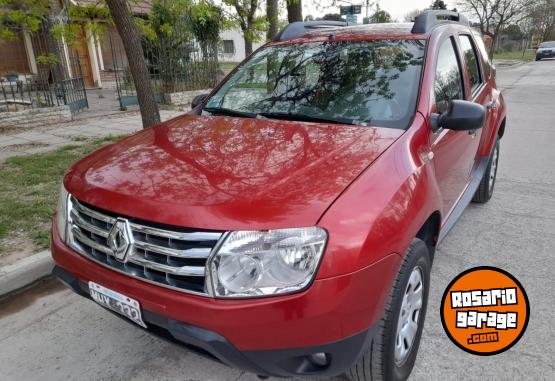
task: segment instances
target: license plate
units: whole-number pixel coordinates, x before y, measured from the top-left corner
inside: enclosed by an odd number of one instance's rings
[[[89,293],[93,300],[99,304],[126,317],[135,323],[147,329],[146,325],[142,319],[140,306],[138,301],[112,290],[97,284],[93,282],[89,282]]]

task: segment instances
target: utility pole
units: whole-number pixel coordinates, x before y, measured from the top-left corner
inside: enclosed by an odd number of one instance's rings
[[[369,16],[369,9],[370,3],[369,5],[369,0],[366,0],[366,14],[365,16],[367,20]]]

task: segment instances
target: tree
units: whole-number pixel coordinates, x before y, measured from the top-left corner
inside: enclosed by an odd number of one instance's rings
[[[266,0],[266,16],[268,20],[267,40],[271,40],[277,35],[278,31],[278,16],[279,12],[278,7],[278,0]]]
[[[524,34],[521,29],[519,25],[515,24],[512,24],[503,29],[503,35],[507,36],[508,39],[515,41],[519,41],[523,39],[524,38]]]
[[[261,4],[263,0],[222,0],[224,4],[233,8],[235,12],[230,15],[233,23],[234,22],[238,24],[243,34],[245,45],[245,55],[247,56],[253,53],[253,42],[259,41],[261,33],[266,29],[267,25],[266,16],[257,16],[256,13],[258,8]]]
[[[44,16],[48,14],[49,8],[49,4],[48,0],[0,0],[0,40],[5,39],[13,39],[19,31],[36,32],[40,27]]]
[[[158,106],[150,79],[148,69],[144,58],[144,54],[139,31],[131,13],[128,4],[126,0],[106,0],[106,4],[110,10],[114,23],[122,39],[123,45],[127,56],[132,77],[134,82],[139,104],[143,126],[145,128],[160,123],[160,115]]]
[[[431,5],[430,8],[430,9],[437,10],[447,10],[447,6],[443,0],[434,0]]]
[[[555,0],[538,0],[531,9],[529,15],[529,19],[533,28],[532,32],[537,34],[541,41],[550,40],[555,32]]]
[[[298,21],[303,21],[302,10],[302,0],[286,0],[287,8],[288,19],[289,23],[295,22]]]
[[[501,30],[510,23],[519,23],[523,18],[527,17],[531,6],[535,0],[460,0],[460,4],[466,11],[470,12],[476,16],[482,34],[491,38],[492,42],[490,49],[490,55],[492,56],[495,49],[496,43]]]
[[[376,10],[370,17],[370,23],[388,23],[392,21],[391,16],[388,12],[379,8],[379,5],[377,5]]]
[[[335,14],[330,13],[326,14],[322,17],[322,20],[333,21],[343,21],[344,23],[345,19],[339,14]]]

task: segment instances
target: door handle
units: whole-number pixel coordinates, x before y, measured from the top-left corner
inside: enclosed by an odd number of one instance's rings
[[[486,107],[488,110],[495,109],[495,103],[493,99],[490,100],[490,101],[486,103]]]

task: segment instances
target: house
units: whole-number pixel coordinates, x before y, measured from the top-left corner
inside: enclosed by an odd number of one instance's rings
[[[23,75],[30,74],[39,75],[39,66],[36,58],[49,53],[55,53],[61,60],[63,70],[68,78],[82,76],[86,87],[102,87],[103,81],[113,81],[114,59],[119,59],[127,61],[124,54],[116,58],[112,52],[117,51],[123,52],[123,44],[118,32],[113,25],[106,24],[106,32],[99,36],[95,36],[91,31],[84,27],[73,44],[69,44],[62,37],[62,41],[55,40],[51,35],[52,25],[43,25],[43,29],[33,34],[23,31],[17,32],[15,39],[5,40],[0,40],[0,51],[11,53],[3,54],[0,60],[0,76],[15,74]],[[71,5],[84,6],[98,3],[97,0],[50,0],[50,19],[53,24],[63,24],[67,17],[67,8]],[[140,17],[148,15],[151,9],[150,1],[131,1],[133,14]]]
[[[219,57],[220,61],[225,62],[242,62],[245,58],[245,45],[243,36],[241,31],[237,29],[228,29],[230,30],[225,30],[220,33],[220,37],[222,45],[221,51]],[[257,49],[264,44],[264,41],[261,42],[253,43],[253,50]]]
[[[51,31],[54,24],[63,24],[68,17],[68,9],[71,5],[78,6],[97,5],[99,0],[50,0],[50,18],[52,25],[36,33],[18,32],[15,40],[0,40],[0,51],[11,53],[0,56],[0,78],[11,74],[48,76],[50,80],[53,74],[47,69],[41,69],[41,65],[37,64],[37,58],[52,52],[62,61],[63,78],[82,77],[86,87],[94,87],[99,88],[109,84],[115,84],[116,78],[116,70],[121,71],[128,65],[121,37],[113,25],[106,23],[104,33],[96,35],[84,25],[75,42],[69,43],[63,39],[60,41],[52,37]],[[231,29],[222,32],[219,60],[223,62],[241,62],[245,57],[243,36],[239,30]],[[147,17],[152,8],[152,0],[135,0],[130,2],[132,11],[135,17]],[[254,43],[255,50],[263,43]]]

